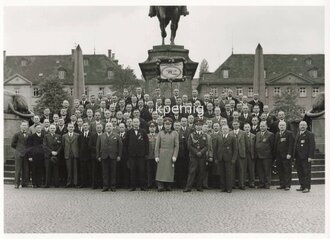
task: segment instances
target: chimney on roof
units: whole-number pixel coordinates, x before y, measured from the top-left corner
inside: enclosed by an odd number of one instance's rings
[[[112,53],[111,59],[114,60],[115,60],[115,53]]]
[[[112,50],[110,49],[108,49],[108,58],[111,59]]]
[[[6,63],[6,51],[4,49],[3,54],[3,62],[5,66]]]

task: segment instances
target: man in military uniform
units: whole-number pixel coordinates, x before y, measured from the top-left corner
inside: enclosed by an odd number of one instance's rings
[[[206,134],[202,132],[203,120],[197,119],[195,123],[196,130],[189,135],[188,142],[188,147],[190,160],[189,165],[189,173],[186,187],[183,192],[190,192],[194,182],[196,174],[198,174],[196,185],[197,187],[197,191],[203,191],[202,186],[204,175],[206,165],[206,161],[207,153],[209,149],[208,144],[208,139]]]
[[[294,147],[294,152],[295,164],[297,171],[300,185],[300,188],[296,190],[305,193],[309,193],[311,186],[311,163],[314,156],[315,145],[315,141],[314,134],[307,130],[307,124],[305,121],[301,121],[299,125],[300,132],[296,136]]]

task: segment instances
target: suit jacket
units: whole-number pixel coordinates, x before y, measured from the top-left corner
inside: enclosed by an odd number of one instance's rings
[[[129,149],[128,152],[128,156],[131,157],[147,157],[149,154],[149,139],[147,134],[145,130],[141,128],[138,129],[138,133],[136,136],[135,131],[133,128],[129,130],[128,129],[124,144],[125,148]]]
[[[62,145],[64,153],[64,158],[66,159],[70,159],[70,157],[79,158],[79,144],[78,140],[79,134],[73,132],[73,133],[72,137],[69,137],[69,133],[63,135],[62,140]]]
[[[259,125],[259,123],[256,128],[257,129],[253,129],[253,125],[251,125],[251,134],[252,132],[255,136],[260,130]]]
[[[27,140],[27,157],[30,158],[30,157],[34,159],[32,160],[43,160],[44,158],[44,153],[43,140],[44,136],[42,133],[40,137],[35,133],[36,134],[29,135],[28,139]]]
[[[80,133],[78,137],[79,151],[80,158],[79,159],[83,161],[87,161],[91,159],[91,151],[89,149],[89,143],[91,135],[91,131],[88,131],[87,137],[85,137],[85,132]]]
[[[44,136],[43,142],[45,153],[45,158],[50,158],[52,150],[57,152],[57,156],[59,155],[62,149],[62,136],[58,134],[55,133],[53,137],[50,133]]]
[[[189,152],[188,149],[188,138],[190,134],[190,130],[187,126],[185,130],[181,129],[183,128],[181,127],[178,133],[179,139],[179,150],[178,157],[185,158],[187,157]]]
[[[231,131],[231,132],[236,138],[238,154],[236,155],[239,156],[241,158],[246,158],[246,153],[248,145],[248,138],[246,132],[245,132],[240,129],[239,130],[237,135],[235,135],[234,131]]]
[[[15,157],[24,157],[26,153],[27,149],[27,142],[29,134],[27,133],[25,133],[25,138],[22,132],[20,131],[13,136],[11,144],[11,147],[15,149]]]
[[[204,158],[206,157],[209,150],[209,141],[207,136],[205,133],[201,133],[200,136],[196,131],[192,133],[191,132],[188,138],[188,144],[189,156],[192,158],[199,158],[197,155],[198,152],[201,152],[202,156],[200,156]]]
[[[214,117],[215,115],[214,116],[214,111],[209,112],[207,109],[204,113],[204,117],[209,119]]]
[[[297,135],[296,136],[294,146],[294,154],[293,154],[296,159],[305,160],[309,158],[314,158],[315,144],[315,137],[313,133],[309,131],[306,130],[301,136],[299,131]]]
[[[256,158],[261,159],[272,159],[273,157],[274,138],[274,134],[266,130],[263,136],[261,135],[261,131],[260,131],[256,134],[255,149]]]
[[[120,137],[118,134],[111,132],[109,136],[107,136],[107,133],[104,133],[97,138],[96,149],[96,158],[106,159],[108,158],[113,159],[117,159],[118,155],[120,158],[122,155],[122,142]]]
[[[143,108],[140,112],[140,117],[143,119],[147,122],[151,120],[152,120],[152,118],[151,114],[147,108]]]
[[[98,134],[96,133],[91,133],[90,137],[89,138],[88,148],[90,151],[90,155],[92,160],[96,160],[97,159],[96,156],[96,147],[98,136]]]
[[[92,103],[90,103],[85,106],[85,111],[87,111],[87,109],[92,109],[94,114],[96,111],[99,107],[100,106],[96,103],[95,102],[93,106]]]
[[[159,134],[155,133],[153,134],[155,135],[151,135],[149,132],[148,136],[149,140],[149,150],[148,159],[155,159],[155,147],[157,136]]]
[[[291,155],[291,157],[293,157],[293,153],[294,141],[293,133],[291,131],[285,130],[282,135],[281,137],[280,132],[277,132],[275,135],[274,154],[276,158],[285,159],[286,159],[287,154]]]
[[[85,109],[86,107],[90,102],[86,100],[85,102],[81,101],[80,100],[80,104],[84,106]]]
[[[236,138],[233,134],[228,133],[227,138],[224,138],[222,133],[221,132],[218,136],[216,141],[215,152],[217,152],[217,154],[215,154],[215,160],[219,161],[223,161],[227,162],[238,159],[237,158],[237,152],[238,154]]]
[[[67,128],[64,124],[64,128],[63,126],[62,131],[58,126],[56,129],[55,134],[58,134],[62,136],[68,132]]]
[[[240,117],[239,115],[239,120],[241,121],[242,125],[240,126],[244,126],[245,123],[249,123],[251,126],[251,122],[252,118],[251,114],[248,114],[247,118],[245,118],[243,112]]]
[[[251,134],[247,135],[248,140],[247,145],[246,154],[250,156],[253,160],[255,156],[254,149],[255,151],[255,135],[253,133],[249,133]]]

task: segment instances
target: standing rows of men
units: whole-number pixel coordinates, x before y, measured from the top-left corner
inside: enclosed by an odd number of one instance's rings
[[[103,188],[103,191],[115,191],[117,186],[128,188],[134,192],[138,186],[143,190],[156,186],[156,170],[160,159],[156,160],[155,149],[157,134],[164,130],[164,119],[170,119],[173,130],[177,131],[179,148],[177,158],[173,164],[175,168],[174,175],[176,185],[188,193],[195,184],[198,192],[210,186],[218,188],[229,193],[236,187],[244,191],[247,186],[254,189],[256,176],[259,178],[259,188],[270,189],[271,179],[271,168],[274,160],[278,166],[280,185],[278,189],[290,190],[292,164],[295,160],[302,192],[310,192],[311,163],[315,146],[314,135],[308,131],[306,122],[300,122],[300,132],[295,137],[288,127],[284,112],[280,111],[276,117],[270,114],[268,106],[259,101],[257,93],[252,101],[247,101],[247,97],[242,95],[237,99],[233,97],[231,89],[217,98],[210,94],[204,95],[203,99],[199,99],[197,90],[193,90],[191,99],[186,95],[181,96],[179,90],[175,89],[171,98],[163,98],[158,87],[153,96],[143,93],[139,86],[133,96],[124,90],[121,98],[110,94],[103,96],[101,91],[96,98],[93,94],[88,102],[86,95],[74,101],[73,108],[65,99],[59,112],[51,112],[48,108],[44,109],[42,117],[35,115],[30,122],[22,122],[19,132],[13,136],[12,145],[15,150],[16,169],[15,174],[15,188],[26,187],[32,171],[32,187],[47,187],[54,186]],[[173,110],[174,106],[181,110]]]

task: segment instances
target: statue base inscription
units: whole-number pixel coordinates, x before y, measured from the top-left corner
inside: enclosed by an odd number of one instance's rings
[[[148,57],[146,61],[142,63],[139,63],[139,65],[146,83],[146,93],[152,94],[155,88],[160,87],[162,94],[166,97],[171,97],[171,84],[172,84],[172,89],[176,88],[180,90],[181,94],[187,94],[190,98],[192,89],[192,84],[191,82],[195,74],[198,64],[197,62],[193,62],[189,57],[189,50],[184,48],[184,46],[176,45],[160,45],[152,47],[154,48],[148,51]],[[159,83],[158,78],[157,61],[164,59],[177,59],[181,58],[185,60],[185,64],[186,80],[183,82],[176,82],[170,83],[168,82]]]

